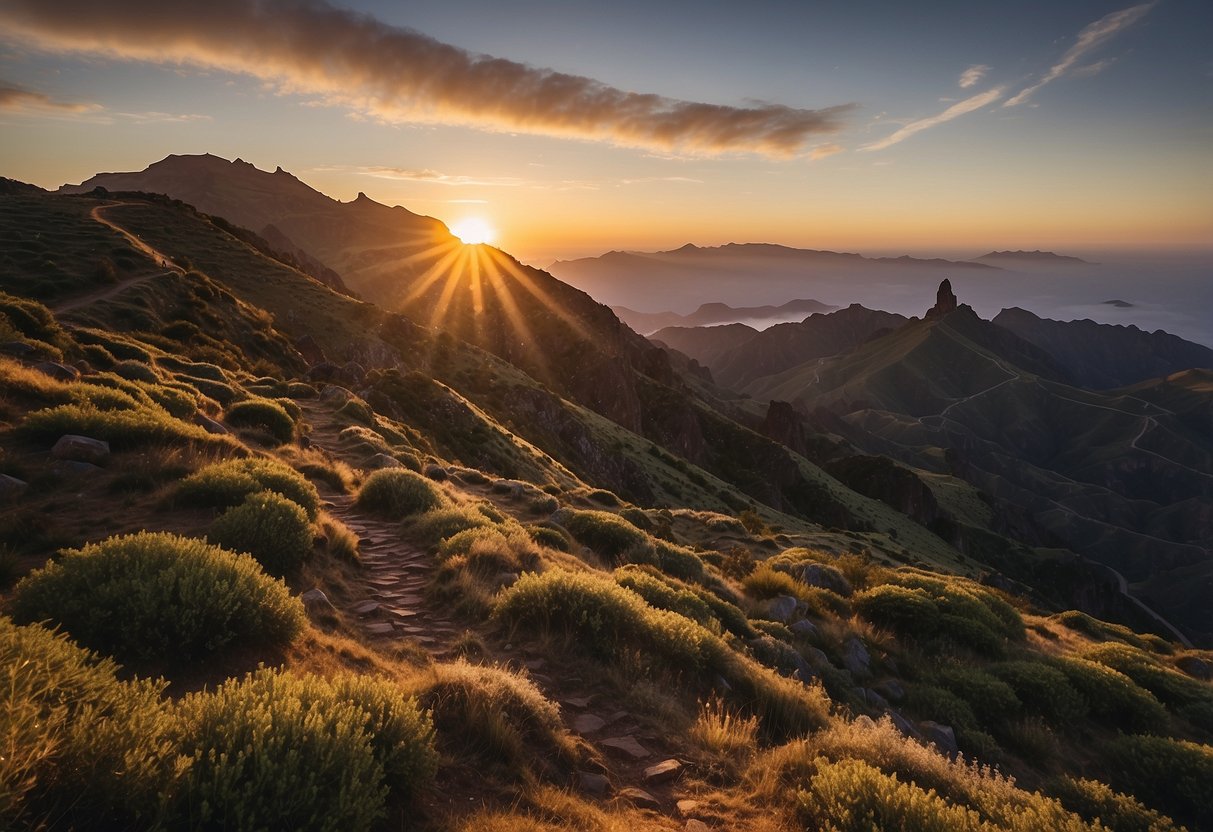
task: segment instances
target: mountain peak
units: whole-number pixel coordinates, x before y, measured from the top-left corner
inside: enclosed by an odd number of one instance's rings
[[[944,279],[940,284],[937,293],[937,299],[935,305],[928,310],[925,316],[926,318],[941,317],[957,309],[958,303],[957,299],[951,287],[950,280]]]

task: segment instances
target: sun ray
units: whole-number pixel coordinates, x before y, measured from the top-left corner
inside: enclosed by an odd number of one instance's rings
[[[588,339],[592,336],[583,324],[549,296],[542,288],[536,285],[534,280],[519,269],[511,258],[498,250],[491,249],[490,254],[496,262],[498,267],[503,269],[515,279],[520,286],[546,307],[577,333],[580,337]]]
[[[527,358],[537,364],[542,375],[546,377],[550,375],[550,368],[542,350],[538,348],[535,337],[496,263],[493,255],[496,251],[491,249],[486,252],[482,247],[477,253],[484,261],[484,269],[489,285],[511,325],[521,339],[524,353]]]

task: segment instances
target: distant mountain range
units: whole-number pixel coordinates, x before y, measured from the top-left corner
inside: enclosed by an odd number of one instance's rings
[[[932,286],[939,278],[961,274],[997,274],[1000,267],[986,263],[903,257],[869,258],[859,254],[797,248],[763,243],[732,243],[717,247],[699,247],[689,244],[671,251],[649,252],[611,251],[599,257],[553,262],[547,269],[557,277],[584,290],[604,303],[634,308],[642,303],[652,308],[691,309],[708,299],[734,306],[751,306],[756,296],[777,303],[783,298],[802,296],[808,288],[817,299],[851,298],[856,279],[909,281]]]
[[[704,303],[692,313],[685,315],[673,312],[639,312],[623,306],[615,306],[611,308],[626,324],[644,335],[666,327],[697,327],[745,321],[773,321],[805,316],[837,308],[812,299],[797,299],[777,306],[771,305],[752,307],[734,307],[721,303]]]
[[[1098,265],[1077,257],[1057,254],[1053,252],[1036,250],[1032,251],[1017,250],[1013,251],[993,251],[974,259],[974,261],[1009,269],[1040,267]]]

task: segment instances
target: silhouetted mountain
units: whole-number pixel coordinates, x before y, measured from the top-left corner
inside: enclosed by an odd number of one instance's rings
[[[1213,350],[1159,330],[1150,333],[1133,326],[1101,324],[1087,319],[1065,322],[1041,318],[1022,308],[1003,309],[992,321],[1047,351],[1068,371],[1075,383],[1093,389],[1106,389],[1124,386],[1188,369],[1213,367]]]
[[[649,253],[613,251],[599,257],[555,262],[548,268],[554,275],[590,293],[602,302],[634,308],[639,305],[686,308],[708,296],[731,305],[752,305],[756,297],[762,299],[808,294],[831,301],[836,298],[854,300],[854,283],[858,278],[936,281],[942,276],[965,274],[996,273],[997,267],[983,263],[904,257],[890,258],[869,258],[858,254],[795,248],[763,243],[729,244],[717,247],[699,247],[689,244],[671,251]]]
[[[0,177],[0,195],[31,194],[44,192],[44,190],[38,186],[12,179]]]
[[[1008,251],[992,251],[974,259],[975,261],[1010,269],[1025,267],[1071,266],[1084,265],[1098,265],[1074,256],[1062,255],[1047,251],[1006,250]]]
[[[611,308],[625,323],[638,332],[646,335],[667,327],[700,327],[740,322],[787,319],[830,310],[836,308],[811,299],[798,299],[779,305],[768,305],[753,307],[734,307],[721,303],[704,303],[693,312],[686,315],[670,312],[649,313],[636,311],[623,306],[615,306]]]

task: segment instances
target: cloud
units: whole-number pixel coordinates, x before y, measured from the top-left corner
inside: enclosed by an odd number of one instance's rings
[[[201,114],[178,114],[153,111],[143,112],[118,112],[114,115],[128,119],[137,124],[170,123],[188,123],[212,121],[212,116]]]
[[[1110,67],[1116,62],[1117,58],[1106,58],[1093,63],[1078,67],[1072,70],[1072,75],[1079,77],[1092,77],[1100,73]]]
[[[320,96],[325,102],[386,121],[466,125],[486,129],[595,140],[654,150],[699,154],[756,153],[776,157],[796,156],[816,137],[839,131],[852,104],[805,110],[774,104],[738,107],[681,100],[618,89],[595,80],[466,51],[412,30],[390,26],[369,16],[333,6],[325,0],[211,0],[207,3],[154,0],[0,0],[0,27],[41,49],[246,73],[270,83],[278,93]]]
[[[65,115],[91,113],[102,109],[99,105],[88,103],[59,101],[43,93],[31,90],[0,80],[0,111],[37,115],[40,114]]]
[[[430,169],[412,169],[382,166],[320,166],[312,169],[318,171],[347,172],[370,177],[398,181],[410,181],[449,186],[471,186],[516,187],[526,184],[524,180],[513,177],[478,177],[447,174]]]
[[[838,144],[834,143],[830,143],[813,147],[809,153],[810,160],[819,160],[838,153],[844,152],[845,148]]]
[[[1013,107],[1027,102],[1034,93],[1042,87],[1063,76],[1077,65],[1088,52],[1106,43],[1118,33],[1131,26],[1143,17],[1155,4],[1156,0],[1111,13],[1088,25],[1080,32],[1075,43],[1049,71],[1036,82],[1004,102],[1003,107]]]
[[[971,97],[955,104],[936,115],[910,122],[894,133],[882,140],[862,146],[859,150],[870,151],[882,150],[900,142],[913,135],[988,105],[1000,99],[1004,92],[1004,87],[999,87]]]
[[[983,79],[991,67],[987,65],[977,64],[971,66],[961,73],[958,83],[961,89],[966,89],[975,86]]]

